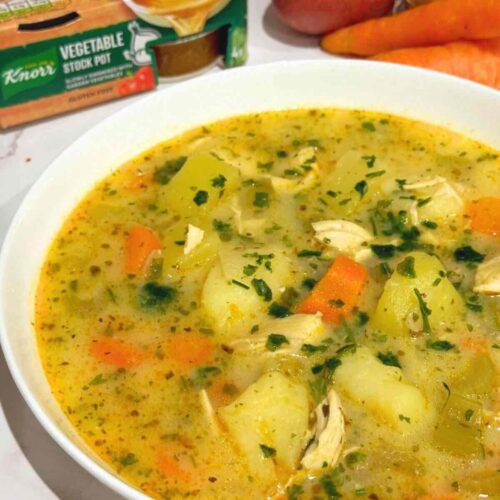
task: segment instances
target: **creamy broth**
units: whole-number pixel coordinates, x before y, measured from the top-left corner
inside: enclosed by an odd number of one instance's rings
[[[36,298],[36,331],[46,376],[63,411],[93,451],[128,482],[155,498],[314,498],[427,499],[498,498],[500,460],[498,374],[500,359],[500,160],[497,152],[450,131],[396,117],[366,112],[330,109],[277,112],[234,118],[197,129],[161,144],[125,165],[96,186],[69,217],[52,244],[42,270]]]

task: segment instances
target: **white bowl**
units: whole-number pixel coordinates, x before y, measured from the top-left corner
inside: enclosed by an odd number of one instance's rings
[[[34,294],[39,272],[50,244],[65,219],[86,193],[101,179],[128,160],[156,144],[191,128],[235,115],[273,110],[310,107],[339,107],[381,111],[409,117],[444,126],[477,139],[500,150],[500,93],[479,85],[436,73],[400,66],[371,62],[331,60],[325,61],[282,63],[233,70],[197,79],[153,93],[139,102],[110,117],[88,132],[71,146],[48,168],[28,194],[13,221],[4,243],[0,261],[0,329],[3,350],[14,379],[29,406],[40,422],[62,448],[94,476],[124,497],[138,499],[147,497],[122,481],[85,445],[72,428],[52,395],[39,359],[33,326]]]

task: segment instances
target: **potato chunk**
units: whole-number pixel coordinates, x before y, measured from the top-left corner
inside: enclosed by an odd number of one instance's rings
[[[341,392],[357,403],[366,407],[373,417],[383,423],[388,424],[401,433],[412,433],[424,419],[429,404],[419,389],[405,381],[399,368],[382,364],[366,347],[358,347],[355,353],[344,357],[341,364],[335,372],[336,383]]]
[[[199,154],[189,158],[180,170],[161,191],[162,205],[170,212],[187,218],[205,213],[212,209],[222,200],[234,192],[239,183],[240,174],[237,168],[206,154]]]
[[[310,410],[307,390],[304,385],[294,382],[280,372],[269,372],[248,387],[244,393],[231,404],[219,410],[218,415],[228,430],[235,445],[245,458],[251,474],[266,482],[276,481],[275,462],[291,470],[297,466],[302,451],[307,430]],[[272,448],[277,452],[274,457],[266,457],[260,445]]]
[[[414,252],[409,254],[402,260],[409,259],[413,262],[415,277],[409,277],[396,269],[385,285],[383,294],[379,300],[372,322],[373,326],[391,335],[395,336],[408,334],[422,318],[419,302],[415,290],[420,293],[431,312],[428,317],[431,329],[437,328],[442,324],[449,324],[457,321],[464,311],[463,300],[446,276],[446,272],[437,257],[420,252]]]
[[[290,259],[285,255],[283,249],[275,245],[245,252],[226,244],[219,252],[219,258],[207,277],[202,293],[202,301],[205,311],[212,321],[224,330],[229,330],[247,325],[251,322],[260,321],[259,315],[265,314],[272,300],[276,300],[280,294],[280,289],[289,283],[291,276]],[[254,285],[256,280],[262,280],[269,289],[268,295],[259,295]],[[244,273],[244,267],[251,265],[254,272],[250,277]]]

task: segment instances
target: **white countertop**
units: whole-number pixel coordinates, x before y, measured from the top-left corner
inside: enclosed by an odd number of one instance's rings
[[[65,500],[105,500],[118,499],[118,496],[102,485],[85,471],[62,450],[43,429],[27,407],[10,376],[3,357],[0,352],[0,500],[51,500],[59,498]],[[109,115],[139,99],[144,98],[146,94],[114,102],[0,133],[0,246],[14,214],[28,190],[46,168],[58,155],[84,132]],[[316,59],[329,57],[318,48],[318,40],[313,37],[301,36],[290,31],[277,20],[269,0],[249,0],[249,65],[292,59]]]

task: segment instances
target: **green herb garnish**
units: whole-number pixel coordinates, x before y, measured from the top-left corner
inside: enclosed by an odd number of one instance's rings
[[[273,352],[279,349],[284,344],[289,344],[289,342],[286,336],[281,334],[270,334],[267,339],[266,343],[266,347],[268,350]]]
[[[432,312],[427,305],[424,299],[422,294],[420,293],[418,289],[414,288],[414,292],[417,298],[419,306],[420,311],[422,316],[423,326],[423,331],[426,333],[431,333],[431,329],[430,324],[428,319]]]
[[[272,291],[265,281],[261,279],[253,278],[255,279],[252,279],[251,283],[256,292],[258,296],[262,297],[264,301],[268,302],[271,301],[273,296]]]
[[[389,351],[385,352],[387,353],[378,352],[377,357],[384,365],[391,366],[399,368],[402,368],[398,358],[393,352]]]
[[[266,458],[270,458],[275,456],[276,455],[276,451],[275,449],[264,444],[259,444],[259,448],[260,447],[264,457]]]
[[[479,263],[483,262],[485,255],[480,253],[474,249],[470,246],[465,246],[456,249],[454,253],[455,260],[458,261],[468,262]]]
[[[264,192],[256,192],[255,195],[253,205],[256,207],[261,208],[265,208],[269,207],[269,197],[268,193]]]
[[[414,265],[415,263],[415,258],[412,256],[408,256],[402,261],[398,264],[396,269],[399,274],[408,278],[412,279],[416,278],[416,274]]]
[[[209,196],[208,192],[203,190],[199,190],[196,194],[193,199],[193,200],[197,206],[200,206],[206,203],[207,203]]]

